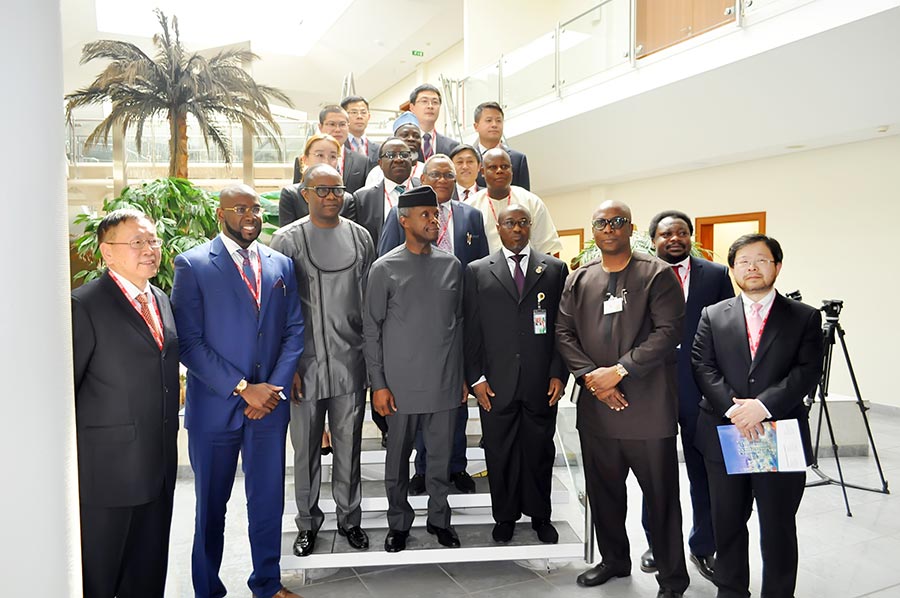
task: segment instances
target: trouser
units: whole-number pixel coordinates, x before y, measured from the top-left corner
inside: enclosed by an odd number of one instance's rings
[[[466,450],[467,446],[466,428],[468,419],[468,405],[464,404],[458,408],[453,440],[453,447],[450,462],[450,473],[455,474],[466,470],[467,464]],[[426,458],[427,452],[421,430],[416,433],[415,447],[416,451],[415,463],[415,470],[416,474],[424,475],[426,467]]]
[[[453,433],[457,412],[453,409],[425,414],[408,414],[396,413],[386,418],[389,428],[385,466],[385,485],[388,502],[387,520],[391,530],[409,531],[416,514],[408,502],[409,463],[417,428],[422,428],[428,454],[425,477],[425,485],[428,496],[428,522],[435,527],[445,528],[450,526],[450,510],[447,500],[450,486],[449,477],[449,463]]]
[[[325,399],[291,402],[290,436],[294,451],[294,490],[298,513],[295,519],[298,529],[317,532],[324,521],[324,515],[319,506],[321,478],[321,441],[327,414],[333,449],[332,472],[332,494],[335,501],[338,525],[345,529],[359,526],[361,521],[361,485],[360,462],[362,424],[365,405],[365,390]]]

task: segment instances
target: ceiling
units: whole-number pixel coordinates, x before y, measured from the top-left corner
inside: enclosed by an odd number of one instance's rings
[[[296,29],[300,36],[303,11],[316,9],[328,3],[295,0],[300,9],[279,19],[278,3],[273,0],[257,0],[253,15],[247,14],[247,4],[229,0],[192,0],[190,7],[197,13],[197,5],[209,4],[203,23],[215,29],[216,36],[191,32],[189,19],[185,15],[181,23],[181,40],[189,51],[198,51],[213,46],[246,42],[250,31],[254,30],[250,19],[268,6],[274,14],[266,15],[268,28],[256,28],[258,40],[249,39],[251,49],[262,57],[253,66],[253,74],[257,82],[280,88],[293,100],[296,108],[314,115],[323,104],[339,102],[343,77],[348,73],[353,72],[357,93],[372,98],[415,71],[418,64],[432,59],[460,41],[463,35],[463,0],[392,0],[388,2],[372,0],[343,0],[332,3],[339,12],[343,3],[348,5],[305,56],[290,55],[289,51],[271,50],[271,46],[285,47],[284,43],[267,43],[266,36],[290,37]],[[97,30],[97,14],[110,0],[62,0],[64,71],[64,89],[69,92],[89,82],[102,68],[100,64],[78,65],[82,46],[87,42],[99,39],[119,39],[133,42],[149,52],[152,48],[151,38]],[[163,0],[147,2],[146,19],[153,26],[156,22],[151,6],[163,5]],[[412,50],[422,50],[424,57],[412,56]],[[396,106],[372,106],[376,108],[396,109]],[[178,14],[177,9],[165,12]]]

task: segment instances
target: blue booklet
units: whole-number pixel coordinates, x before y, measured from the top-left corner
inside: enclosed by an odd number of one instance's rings
[[[745,439],[734,425],[722,425],[717,427],[727,472],[729,475],[736,474],[799,471],[805,471],[806,463],[798,421],[794,419],[763,422],[764,434],[754,441]]]

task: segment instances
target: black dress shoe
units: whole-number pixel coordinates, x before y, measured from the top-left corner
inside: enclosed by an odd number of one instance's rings
[[[316,532],[308,530],[300,530],[293,544],[293,551],[296,556],[300,557],[307,556],[313,552],[315,546]]]
[[[660,588],[657,595],[657,598],[683,598],[683,593],[677,592],[673,590],[666,588]]]
[[[549,544],[557,544],[559,537],[558,532],[552,524],[549,519],[532,519],[532,528],[536,531],[538,538],[542,543]]]
[[[492,531],[492,536],[494,541],[500,543],[507,543],[512,539],[516,523],[515,521],[502,521],[496,523]]]
[[[386,536],[384,544],[385,550],[390,553],[398,552],[404,550],[406,546],[407,539],[409,535],[408,531],[395,530],[391,529]]]
[[[425,491],[425,480],[424,475],[416,473],[411,477],[408,488],[408,493],[411,495],[422,495]]]
[[[455,531],[451,527],[445,528],[436,527],[429,523],[426,523],[426,530],[429,534],[436,535],[439,543],[443,546],[452,548],[456,548],[460,547],[460,541]]]
[[[690,559],[696,566],[701,576],[710,581],[713,581],[715,566],[715,555],[705,556],[701,556],[693,554],[690,554]]]
[[[361,550],[369,548],[369,540],[367,534],[361,527],[356,526],[346,529],[339,526],[338,531],[339,535],[347,538],[347,540],[351,547]]]
[[[630,571],[624,570],[617,570],[601,562],[600,564],[580,574],[576,579],[576,583],[581,586],[591,587],[604,584],[614,577],[620,578],[630,576]]]
[[[453,483],[458,491],[465,494],[471,494],[476,492],[476,486],[474,481],[464,469],[463,471],[451,474],[450,479]]]
[[[381,447],[386,449],[387,447],[387,432],[382,432],[381,437]]]
[[[655,559],[653,553],[652,548],[648,548],[641,556],[640,563],[640,568],[643,572],[648,573],[657,573],[657,567]]]

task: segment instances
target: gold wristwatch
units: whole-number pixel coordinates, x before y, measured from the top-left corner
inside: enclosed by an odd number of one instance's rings
[[[616,371],[618,375],[622,378],[623,378],[629,374],[623,365],[619,363],[618,362],[615,366]]]
[[[235,388],[234,395],[240,395],[248,387],[248,383],[246,379],[241,379]]]

